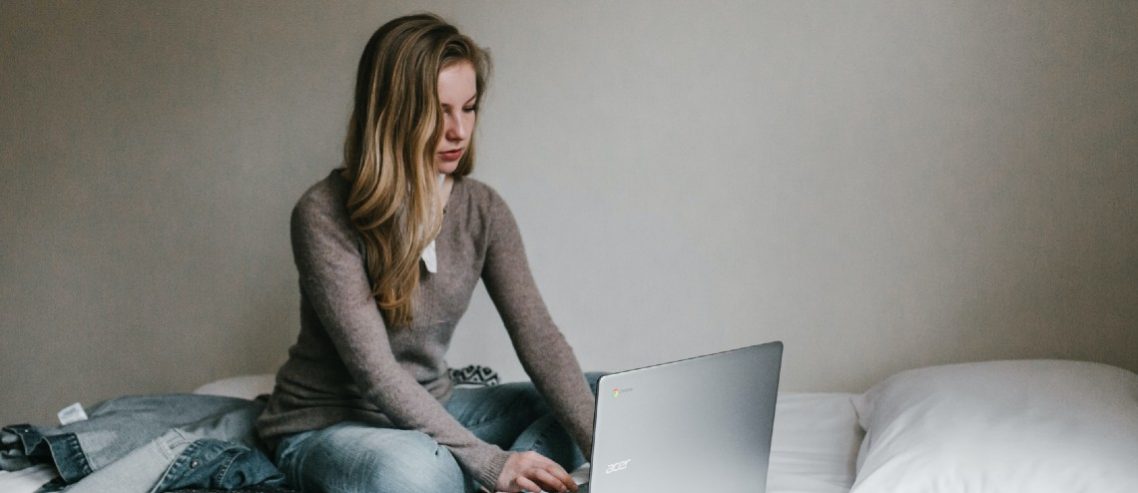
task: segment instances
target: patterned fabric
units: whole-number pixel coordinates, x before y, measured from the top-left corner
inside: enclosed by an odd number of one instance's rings
[[[495,386],[499,384],[499,378],[496,372],[488,367],[480,365],[470,365],[460,369],[451,368],[449,371],[451,379],[455,385],[491,386]]]

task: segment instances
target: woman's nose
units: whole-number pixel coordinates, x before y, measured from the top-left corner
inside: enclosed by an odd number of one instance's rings
[[[466,139],[468,129],[463,125],[462,118],[452,115],[448,115],[446,118],[446,122],[445,135],[448,140],[455,141],[462,141]]]

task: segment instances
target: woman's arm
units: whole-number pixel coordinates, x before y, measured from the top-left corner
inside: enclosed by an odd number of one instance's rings
[[[524,369],[550,404],[556,417],[575,439],[587,458],[591,457],[593,416],[595,411],[595,400],[572,349],[563,335],[553,322],[541,297],[529,268],[521,238],[515,219],[504,201],[491,189],[489,211],[489,239],[482,277],[488,292],[503,320]]]
[[[481,441],[454,419],[437,400],[400,366],[393,354],[385,325],[371,292],[363,260],[356,244],[356,238],[342,205],[335,200],[335,194],[308,196],[294,208],[291,220],[291,232],[293,251],[302,289],[341,358],[364,397],[375,405],[398,427],[422,431],[449,449],[476,479],[487,485],[494,485],[510,454],[495,446]]]

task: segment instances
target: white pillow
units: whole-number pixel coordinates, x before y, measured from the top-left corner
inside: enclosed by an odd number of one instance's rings
[[[199,394],[206,394],[249,399],[253,399],[262,394],[268,394],[272,392],[275,380],[275,374],[259,374],[255,375],[243,375],[210,382],[195,389],[192,393]]]
[[[942,492],[995,493],[1024,492],[1040,493],[1053,492],[1138,492],[1138,374],[1096,363],[1031,360],[960,364],[905,371],[888,378],[854,400],[860,423],[867,433],[859,453],[857,478],[851,493],[901,492],[905,493]]]

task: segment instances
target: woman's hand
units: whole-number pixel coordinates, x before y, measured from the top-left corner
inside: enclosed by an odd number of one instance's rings
[[[496,487],[497,491],[513,493],[525,491],[537,493],[542,491],[558,493],[569,491],[574,492],[578,491],[578,487],[570,475],[560,465],[536,452],[513,452],[508,459],[497,481]]]

